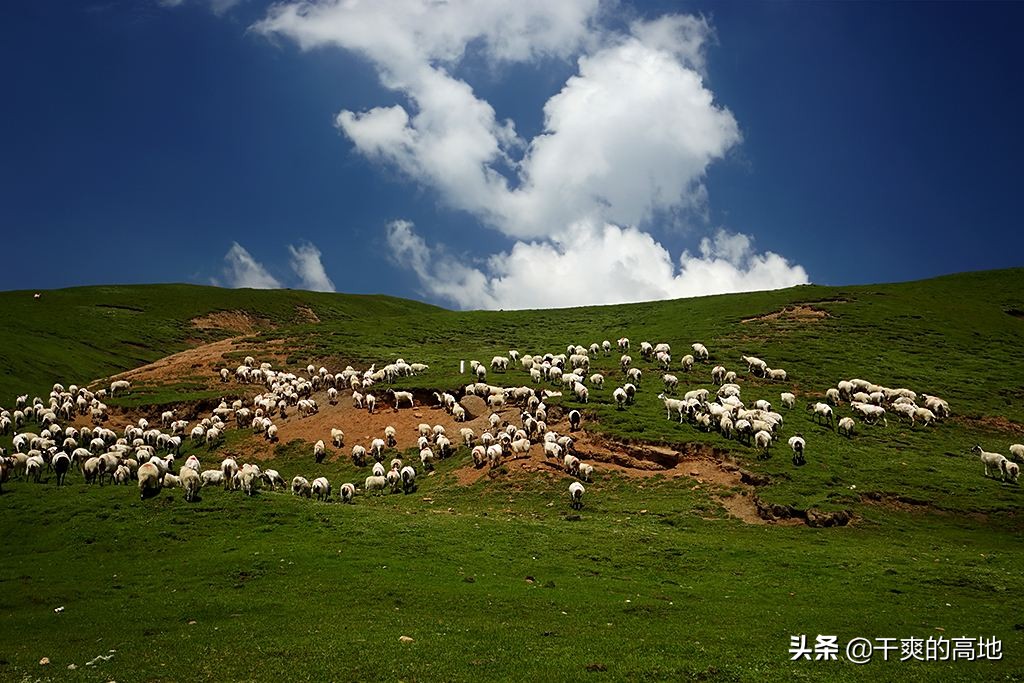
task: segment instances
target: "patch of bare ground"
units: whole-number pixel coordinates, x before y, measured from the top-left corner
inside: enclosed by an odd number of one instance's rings
[[[319,324],[321,321],[313,309],[307,306],[300,306],[296,306],[296,318],[302,322],[314,324]]]
[[[280,349],[281,343],[276,340],[256,346],[246,343],[243,337],[233,337],[215,342],[200,345],[163,358],[148,364],[113,376],[109,379],[126,379],[136,384],[154,385],[173,384],[185,380],[205,383],[210,388],[217,386],[231,387],[224,390],[237,393],[242,386],[232,382],[226,385],[220,382],[217,372],[222,367],[228,367],[232,370],[237,363],[228,363],[229,354],[241,352],[251,352],[260,362],[265,361],[276,363],[284,358]]]
[[[954,422],[968,428],[992,431],[998,431],[1018,434],[1024,430],[1024,426],[1018,423],[1001,416],[968,416],[956,415],[949,419]]]
[[[220,330],[239,335],[249,335],[273,328],[274,324],[270,320],[245,311],[236,310],[219,311],[193,318],[190,322],[194,328],[202,330]]]
[[[785,307],[777,311],[740,320],[743,324],[758,321],[773,321],[778,320],[802,322],[811,322],[831,317],[831,314],[824,310],[807,304],[793,304]]]
[[[731,460],[726,452],[701,444],[689,443],[678,449],[653,444],[623,443],[609,440],[600,436],[583,432],[578,435],[576,446],[577,453],[584,461],[600,463],[600,469],[617,472],[624,476],[636,478],[648,478],[659,474],[674,479],[692,479],[695,486],[702,488],[733,517],[750,524],[771,524],[794,525],[806,520],[800,516],[764,515],[759,507],[755,484],[767,484],[767,479],[742,469]]]

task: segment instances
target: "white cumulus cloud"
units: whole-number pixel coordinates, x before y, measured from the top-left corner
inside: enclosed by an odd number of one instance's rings
[[[224,258],[223,280],[228,288],[276,289],[283,286],[274,276],[243,247],[234,241]]]
[[[719,230],[704,238],[695,251],[673,258],[655,236],[658,219],[707,214],[706,169],[742,141],[739,125],[731,112],[716,101],[705,80],[705,47],[713,32],[704,18],[673,14],[629,23],[626,29],[606,29],[604,20],[617,6],[592,0],[497,2],[489,0],[346,0],[277,3],[253,29],[264,34],[289,37],[305,50],[332,46],[358,54],[373,64],[383,85],[404,97],[403,103],[336,113],[336,125],[362,156],[397,169],[416,183],[433,190],[449,206],[475,216],[480,223],[516,241],[508,251],[488,256],[453,254],[445,245],[429,245],[406,220],[386,225],[386,236],[398,263],[415,271],[426,294],[465,307],[527,307],[619,302],[787,286],[808,281],[804,269],[771,252],[757,253],[749,236]],[[577,71],[544,105],[543,131],[531,140],[520,138],[513,121],[505,120],[458,75],[461,62],[472,53],[495,64],[576,58]]]
[[[305,242],[297,246],[289,245],[288,249],[290,256],[290,266],[299,279],[300,288],[312,291],[327,292],[336,292],[334,284],[327,275],[321,259],[321,252],[316,246],[309,242]]]
[[[417,273],[425,293],[464,308],[541,308],[618,303],[781,288],[807,283],[805,269],[772,252],[755,252],[750,236],[720,230],[701,242],[698,255],[685,252],[677,260],[647,232],[606,223],[601,225],[575,224],[562,239],[515,243],[511,250],[490,256],[480,269],[442,247],[429,247],[408,221],[394,221],[387,226],[387,240],[397,260]]]

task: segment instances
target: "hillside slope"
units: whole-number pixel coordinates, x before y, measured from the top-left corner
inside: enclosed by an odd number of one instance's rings
[[[81,383],[147,363],[198,343],[315,320],[340,326],[351,320],[378,321],[394,316],[422,314],[441,310],[427,304],[390,297],[315,293],[289,290],[234,290],[200,285],[94,286],[45,291],[37,301],[30,291],[0,292],[0,395],[3,403],[16,393],[46,394],[56,378]],[[208,317],[223,312],[236,312],[232,315]]]

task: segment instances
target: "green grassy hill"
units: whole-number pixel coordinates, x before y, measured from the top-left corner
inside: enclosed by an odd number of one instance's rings
[[[410,388],[455,390],[469,380],[458,372],[459,360],[487,361],[514,348],[523,353],[564,352],[566,346],[630,337],[634,362],[645,374],[635,404],[619,411],[610,394],[623,380],[616,353],[593,361],[608,383],[584,405],[565,395],[551,404],[584,409],[587,428],[617,441],[711,448],[768,482],[756,490],[763,503],[799,510],[851,511],[855,521],[842,528],[749,525],[728,516],[695,480],[598,473],[578,519],[568,514],[563,476],[497,476],[464,487],[453,473],[469,459],[464,449],[421,480],[416,495],[358,496],[355,505],[323,504],[265,492],[253,498],[206,488],[199,503],[187,504],[174,489],[142,502],[134,489],[85,486],[76,473],[67,488],[8,481],[0,498],[6,540],[0,552],[0,680],[698,680],[725,681],[863,680],[1024,680],[1022,486],[986,477],[969,448],[977,442],[998,453],[1024,440],[1024,269],[954,275],[920,282],[852,287],[803,286],[786,290],[628,305],[540,311],[454,312],[391,298],[177,286],[79,288],[45,293],[37,302],[27,292],[0,293],[0,406],[9,407],[17,393],[46,393],[54,381],[82,383],[236,331],[195,328],[190,321],[219,311],[244,312],[259,322],[247,334],[283,350],[292,369],[314,362],[336,370],[403,358],[430,364],[430,372],[397,383]],[[639,341],[670,342],[680,388],[711,388],[710,366],[719,363],[739,372],[745,403],[791,390],[799,396],[772,458],[760,461],[751,447],[665,419],[658,370],[639,357]],[[934,426],[912,428],[890,415],[888,427],[859,424],[852,440],[814,423],[803,408],[839,380],[855,377],[948,398],[954,417]],[[999,637],[1004,647],[1000,661],[899,662],[789,661],[790,637],[801,634],[875,638]],[[314,466],[306,443],[280,444],[268,463],[289,479],[296,474],[359,482],[367,473],[340,457]],[[758,355],[790,375],[784,383],[748,376],[739,354]],[[684,375],[677,362],[695,340],[708,345],[712,362]],[[799,431],[808,439],[807,466],[793,468],[784,438]],[[177,400],[176,389],[138,387],[150,411]],[[528,374],[518,368],[487,377],[494,385],[530,384]],[[245,454],[246,436],[231,431],[225,449]],[[188,447],[208,465],[221,456],[203,447]],[[83,666],[100,653],[114,658]]]
[[[17,393],[46,395],[58,377],[66,383],[82,383],[142,365],[199,342],[216,340],[239,332],[214,328],[200,329],[190,321],[215,312],[239,311],[253,315],[255,325],[265,329],[288,327],[315,316],[326,325],[341,327],[354,320],[377,325],[394,316],[430,313],[441,310],[427,304],[390,297],[330,294],[288,290],[234,290],[192,285],[145,285],[137,286],[96,286],[47,291],[37,301],[30,291],[0,292],[0,405]]]

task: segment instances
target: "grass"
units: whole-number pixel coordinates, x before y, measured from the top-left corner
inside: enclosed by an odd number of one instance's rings
[[[186,322],[211,310],[247,310],[271,321],[258,338],[283,340],[292,366],[380,363],[398,355],[432,365],[428,374],[400,382],[413,388],[456,388],[467,380],[457,373],[459,359],[487,360],[513,347],[530,354],[628,335],[645,376],[635,405],[620,411],[611,403],[611,389],[622,381],[616,356],[596,359],[609,381],[584,407],[589,428],[617,440],[711,445],[772,480],[757,491],[764,501],[804,509],[850,509],[857,517],[850,527],[752,526],[727,517],[705,489],[661,476],[642,480],[604,473],[590,486],[578,520],[567,510],[564,479],[552,474],[496,475],[462,487],[452,472],[470,458],[463,448],[411,495],[357,496],[356,505],[324,504],[266,491],[251,499],[213,488],[190,506],[176,490],[140,502],[134,488],[84,486],[75,474],[68,488],[8,481],[0,498],[5,540],[0,559],[0,608],[6,637],[0,640],[0,680],[716,680],[1008,680],[1024,678],[1024,601],[1017,586],[1024,561],[1019,486],[981,477],[981,465],[966,452],[975,442],[997,451],[1022,438],[1024,369],[1019,360],[1024,320],[1010,312],[1024,309],[1024,270],[965,274],[916,283],[838,288],[815,287],[657,303],[551,311],[454,313],[402,301],[286,292],[228,292],[206,288],[87,288],[45,293],[39,302],[18,293],[0,294],[6,331],[0,340],[0,362],[7,364],[0,405],[18,393],[47,391],[54,380],[78,383],[182,349],[197,335]],[[783,442],[770,460],[758,460],[750,448],[664,419],[656,372],[637,352],[640,340],[671,342],[677,360],[693,340],[707,344],[715,361],[741,372],[739,353],[755,354],[788,371],[791,381],[774,385],[741,375],[745,402],[793,388],[799,409],[786,415],[785,435],[800,431],[808,440],[808,466],[792,468]],[[812,423],[802,406],[841,378],[856,377],[947,397],[956,417],[932,428],[859,426],[850,440]],[[1003,641],[1003,660],[995,662],[789,662],[789,637],[796,634],[876,637],[997,636]],[[367,476],[338,453],[317,467],[306,443],[279,444],[270,463],[284,475],[328,476],[335,486]],[[120,405],[130,408],[210,399],[200,383],[184,377],[178,384],[139,388]],[[244,458],[254,437],[231,430],[219,449],[186,446],[208,465],[231,452]],[[743,320],[808,301],[831,315],[819,321]],[[708,365],[680,378],[687,388],[711,387]],[[529,384],[527,374],[516,368],[492,383]],[[319,325],[295,313],[299,305],[315,310]],[[113,649],[113,658],[87,668],[84,663]]]

